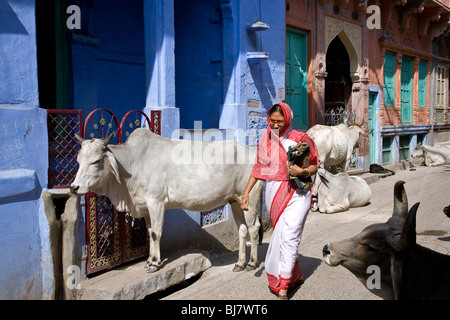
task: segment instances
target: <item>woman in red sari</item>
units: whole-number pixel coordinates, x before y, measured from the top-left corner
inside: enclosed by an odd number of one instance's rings
[[[318,153],[314,142],[307,134],[292,129],[293,114],[291,108],[285,103],[277,103],[270,108],[267,114],[268,128],[263,134],[259,142],[256,162],[252,171],[245,191],[241,200],[241,206],[242,210],[248,210],[249,194],[257,180],[266,180],[266,208],[269,209],[272,225],[274,229],[265,260],[265,268],[269,283],[269,288],[278,295],[278,299],[287,300],[287,289],[297,284],[302,278],[302,273],[298,261],[298,250],[305,221],[311,205],[311,190],[296,189],[293,180],[288,179],[287,154],[288,147],[296,145],[300,142],[307,142],[310,147],[310,164],[308,168],[304,168],[294,165],[288,169],[292,176],[308,177],[317,173]]]

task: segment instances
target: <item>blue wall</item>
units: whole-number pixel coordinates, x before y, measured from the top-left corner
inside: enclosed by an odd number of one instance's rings
[[[49,258],[48,236],[46,232],[45,216],[40,198],[41,192],[47,183],[47,165],[48,161],[46,112],[38,108],[38,95],[36,53],[35,15],[34,1],[17,0],[0,2],[0,116],[0,244],[0,299],[38,299],[43,297],[48,290],[48,284],[51,280],[42,271],[41,266],[48,263],[50,268]]]
[[[194,121],[198,120],[202,121],[202,128],[238,128],[244,130],[265,126],[265,111],[274,103],[284,99],[285,68],[285,9],[283,0],[209,1],[202,0],[190,1],[174,0],[175,49],[175,73],[176,107],[180,109],[180,127],[190,129],[194,127]],[[247,62],[247,52],[265,52],[269,53],[269,59],[260,63],[252,64]],[[258,19],[270,25],[270,29],[265,31],[248,31],[246,27]],[[257,124],[246,121],[249,111],[259,113],[263,119]],[[259,103],[257,109],[247,110],[247,104],[250,99]]]
[[[284,1],[279,0],[275,1],[271,0],[256,0],[242,2],[240,7],[241,27],[240,37],[243,44],[243,50],[241,53],[241,60],[243,63],[243,82],[241,86],[242,94],[246,101],[253,101],[252,105],[248,107],[248,121],[247,128],[250,129],[258,130],[267,126],[265,115],[266,111],[275,103],[285,99],[285,10]],[[246,55],[247,52],[267,52],[269,56],[267,60],[260,63],[248,63]],[[244,31],[247,25],[256,21],[259,20],[269,25],[270,29],[263,31]]]
[[[108,108],[120,117],[130,109],[162,110],[162,134],[170,137],[171,129],[180,127],[193,128],[193,120],[203,120],[203,128],[259,129],[265,127],[265,111],[274,103],[284,99],[285,20],[284,0],[194,0],[190,1],[174,0],[93,0],[74,1],[81,9],[82,29],[72,31],[69,37],[69,71],[68,106],[83,111],[83,117],[96,108]],[[35,1],[30,0],[9,0],[0,2],[0,252],[0,299],[49,298],[53,289],[53,271],[48,238],[49,232],[41,198],[42,189],[47,188],[48,146],[46,120],[46,111],[39,108],[36,48]],[[246,54],[251,51],[268,51],[269,59],[259,64],[249,65]],[[260,19],[271,26],[269,30],[260,32],[247,31],[246,26]],[[180,217],[169,213],[167,222],[172,234],[177,236],[176,226],[180,225]],[[189,212],[188,217],[198,225],[198,215]]]
[[[194,1],[174,0],[175,40],[175,79],[176,105],[180,110],[180,128],[194,129],[194,121],[201,121],[204,129],[219,127],[219,121],[223,99],[222,76],[223,70],[223,58],[222,15],[219,0],[200,0]]]

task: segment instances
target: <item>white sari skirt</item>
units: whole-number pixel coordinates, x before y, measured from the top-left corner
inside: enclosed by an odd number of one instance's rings
[[[283,289],[287,289],[297,283],[302,277],[302,273],[298,263],[298,249],[307,215],[310,209],[311,203],[311,195],[310,191],[296,190],[276,223],[268,249],[265,261],[265,270],[268,277],[270,289],[276,293]],[[280,181],[266,181],[266,208],[270,208],[275,195],[281,183]]]

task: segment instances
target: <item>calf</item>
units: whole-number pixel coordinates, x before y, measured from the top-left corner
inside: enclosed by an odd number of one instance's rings
[[[370,266],[377,266],[380,270],[380,288],[372,289],[368,288],[373,293],[385,299],[450,299],[450,256],[441,254],[416,244],[416,215],[419,203],[416,203],[408,212],[408,203],[403,181],[398,181],[394,187],[394,211],[392,216],[386,223],[370,225],[357,235],[349,239],[325,245],[323,249],[323,259],[330,266],[342,265],[354,274],[364,284],[368,284],[368,277],[373,275],[367,272]]]
[[[351,207],[357,207],[366,205],[369,201],[372,195],[372,191],[366,182],[361,178],[354,176],[350,176],[344,172],[339,173],[335,175],[327,171],[320,165],[318,169],[318,183],[316,183],[317,191],[317,210],[323,213],[334,213],[347,210]]]

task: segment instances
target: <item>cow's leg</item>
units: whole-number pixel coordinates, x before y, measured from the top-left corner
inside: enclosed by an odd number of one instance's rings
[[[147,231],[147,235],[149,239],[149,244],[150,242],[151,235],[150,237],[151,231],[151,226],[150,215],[146,215],[148,216],[144,216],[144,218],[146,225]],[[149,262],[151,259],[151,255],[150,244],[149,247],[149,257],[146,262],[145,266],[146,270],[148,268],[150,264]]]
[[[239,248],[238,261],[235,265],[233,269],[234,272],[243,271],[245,266],[246,258],[246,249],[245,245],[247,237],[248,231],[247,227],[245,223],[244,215],[244,211],[240,207],[240,203],[236,201],[231,203],[231,207],[234,219],[238,227],[239,233]]]
[[[338,204],[328,206],[325,213],[330,214],[338,212],[346,211],[348,210],[350,205],[348,199],[348,198],[342,200],[342,203],[336,203]]]
[[[147,272],[151,273],[157,271],[161,265],[160,248],[160,240],[162,235],[162,231],[164,219],[164,208],[163,204],[156,204],[152,203],[152,205],[148,205],[149,216],[146,220],[148,231],[149,237],[149,257],[146,264]],[[149,219],[149,224],[147,221]]]
[[[258,216],[258,205],[262,189],[262,183],[261,186],[256,186],[253,188],[259,190],[251,190],[256,192],[250,197],[249,207],[249,211],[244,212],[245,221],[249,232],[251,245],[250,258],[249,262],[246,268],[247,271],[255,270],[258,263],[258,252],[257,254],[259,234],[260,222]]]

